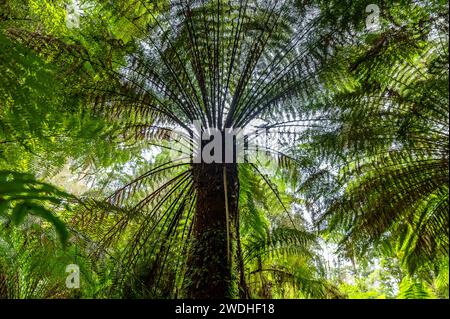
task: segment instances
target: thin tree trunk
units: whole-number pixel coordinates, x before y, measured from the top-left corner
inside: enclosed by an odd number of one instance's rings
[[[7,275],[2,272],[1,267],[0,270],[0,299],[8,299],[9,296],[8,291],[8,279]]]
[[[243,257],[242,252],[242,248],[240,238],[240,227],[239,218],[236,218],[235,222],[236,232],[236,238],[237,244],[236,242],[237,250],[237,261],[239,272],[239,297],[242,299],[250,299],[249,289],[248,288],[245,277],[245,270]]]
[[[196,299],[205,298],[224,298],[231,297],[230,292],[232,284],[232,264],[234,233],[233,229],[234,221],[237,216],[238,194],[237,164],[202,164],[193,165],[193,173],[197,196],[196,209],[193,224],[193,241],[187,264],[188,269],[185,280],[185,286],[187,297]],[[228,187],[226,193],[224,187],[224,179]],[[227,192],[228,200],[224,200]],[[226,176],[224,172],[224,165],[226,169]]]

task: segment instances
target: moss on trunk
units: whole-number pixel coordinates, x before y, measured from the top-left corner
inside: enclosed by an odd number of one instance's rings
[[[231,297],[230,292],[232,285],[233,244],[235,237],[232,225],[237,217],[239,189],[238,173],[236,164],[203,164],[194,164],[193,173],[197,196],[197,201],[193,229],[193,241],[188,259],[188,268],[185,280],[186,297],[195,299],[206,298],[224,298]],[[226,170],[226,176],[227,192],[224,188],[224,166]],[[228,200],[226,208],[225,193],[227,193]]]

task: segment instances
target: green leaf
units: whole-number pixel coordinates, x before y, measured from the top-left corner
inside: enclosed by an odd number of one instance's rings
[[[21,202],[23,203],[16,204],[12,212],[11,218],[14,224],[17,225],[21,224],[24,220],[27,214],[27,203]]]

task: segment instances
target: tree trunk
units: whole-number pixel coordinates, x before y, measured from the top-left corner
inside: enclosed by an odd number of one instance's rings
[[[0,299],[8,299],[9,296],[8,291],[8,279],[7,275],[2,272],[1,267],[0,270]]]
[[[193,241],[188,259],[185,285],[187,297],[197,299],[223,298],[232,297],[230,293],[232,285],[232,264],[234,233],[232,226],[237,215],[239,188],[237,164],[208,164],[202,163],[193,165],[193,175],[197,197],[196,209],[193,222]],[[225,193],[224,182],[226,180],[227,188]],[[228,200],[224,201],[226,192]],[[227,170],[224,175],[224,166]]]

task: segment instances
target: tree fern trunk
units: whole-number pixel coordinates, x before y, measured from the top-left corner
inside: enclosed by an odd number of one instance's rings
[[[232,284],[232,270],[233,242],[234,238],[232,225],[237,215],[239,188],[236,164],[225,164],[226,170],[226,179],[227,189],[225,193],[224,185],[224,164],[205,164],[194,164],[194,179],[197,195],[197,203],[193,224],[193,242],[188,260],[188,269],[185,280],[187,297],[196,299],[203,298],[222,298],[231,297],[230,292]],[[228,202],[224,200],[227,192]]]
[[[8,290],[8,279],[6,275],[2,271],[0,267],[0,299],[6,299],[9,297]]]

